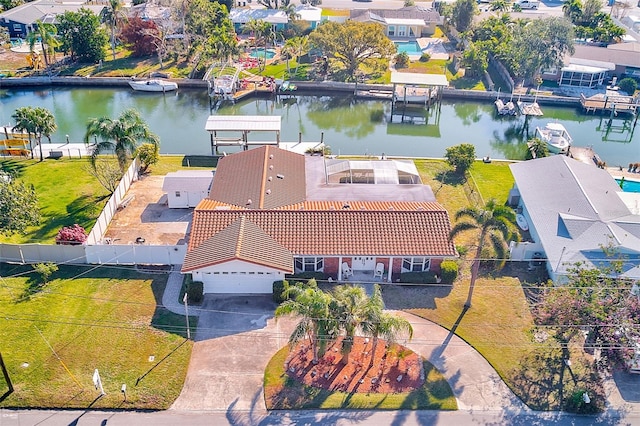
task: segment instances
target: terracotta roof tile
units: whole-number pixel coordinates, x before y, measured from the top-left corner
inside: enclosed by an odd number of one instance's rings
[[[227,227],[241,216],[254,223],[275,241],[296,255],[322,255],[433,256],[455,256],[455,248],[449,239],[450,223],[447,212],[443,208],[436,210],[416,210],[408,211],[388,210],[380,211],[343,209],[334,211],[292,210],[204,210],[199,207],[194,213],[192,232],[189,243],[188,252],[194,251],[214,235]]]
[[[293,262],[293,256],[287,249],[278,243],[255,224],[247,220],[245,215],[236,218],[233,222],[201,243],[197,248],[189,251],[185,258],[182,271],[189,271],[225,262],[231,260],[241,260],[282,270],[291,274]]]
[[[221,158],[217,167],[214,181],[208,198],[229,204],[252,209],[271,209],[286,205],[297,203],[305,200],[305,164],[304,155],[299,154],[269,146],[264,146]]]

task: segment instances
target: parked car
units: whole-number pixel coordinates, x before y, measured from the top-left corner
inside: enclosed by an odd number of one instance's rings
[[[522,9],[531,9],[535,10],[538,9],[539,3],[539,1],[535,0],[520,0],[515,3],[516,4]]]

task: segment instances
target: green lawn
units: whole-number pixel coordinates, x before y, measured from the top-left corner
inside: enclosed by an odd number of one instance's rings
[[[488,266],[482,269],[480,277],[476,283],[471,309],[461,316],[469,287],[469,273],[471,261],[468,254],[460,260],[461,274],[448,295],[440,299],[433,309],[414,309],[409,311],[451,329],[458,323],[455,332],[474,347],[489,361],[506,383],[529,407],[539,410],[561,410],[572,392],[588,388],[594,404],[602,405],[604,399],[601,384],[592,363],[578,342],[571,348],[572,369],[570,374],[564,366],[560,347],[552,338],[536,341],[533,318],[523,288],[545,281],[544,271],[527,272],[527,265],[509,264],[502,271],[494,271]],[[450,172],[451,168],[444,160],[415,160],[423,183],[431,185],[437,199],[448,211],[451,217],[461,208],[477,204],[468,196],[470,184],[485,202],[493,197],[500,203],[505,203],[514,181],[507,162],[475,162],[470,170],[469,179],[465,184],[463,179]],[[455,240],[457,244],[468,247],[475,244],[477,236],[468,231]]]
[[[185,318],[158,307],[168,276],[163,274],[142,274],[125,267],[62,266],[45,287],[40,287],[40,278],[31,272],[31,267],[0,264],[2,276],[0,280],[0,310],[2,314],[0,337],[2,354],[15,390],[0,405],[4,407],[109,408],[166,409],[180,393],[186,373],[193,343],[185,339]],[[98,395],[92,383],[94,368],[99,370],[106,395],[92,404]],[[127,402],[123,404],[123,397],[120,391],[122,384],[127,384]],[[7,385],[0,375],[0,395],[7,391]],[[197,323],[195,316],[189,321],[194,330]]]
[[[11,236],[1,236],[0,241],[8,243],[38,243],[53,244],[59,228],[77,223],[82,226],[89,232],[107,201],[109,196],[107,191],[86,171],[89,164],[86,159],[74,159],[63,158],[56,160],[41,161],[28,159],[0,159],[0,168],[15,173],[18,179],[35,187],[41,214],[41,225],[26,228],[26,234],[15,234]],[[168,172],[203,164],[196,158],[181,156],[163,156],[158,164],[151,167],[151,173],[164,175]]]
[[[510,189],[512,188],[515,181],[509,167],[510,163],[501,161],[489,163],[485,163],[481,161],[475,161],[469,171],[470,179],[477,188],[485,202],[493,198],[500,204],[506,203]]]
[[[265,402],[268,409],[370,409],[393,410],[457,410],[457,403],[450,387],[441,373],[428,361],[424,361],[425,381],[423,387],[412,392],[391,394],[330,392],[326,390],[311,387],[303,384],[289,377],[284,369],[284,365],[289,351],[289,347],[284,347],[274,355],[265,369],[264,384]]]

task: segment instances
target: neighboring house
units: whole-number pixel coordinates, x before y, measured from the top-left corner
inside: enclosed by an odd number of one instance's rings
[[[254,8],[234,8],[230,10],[229,16],[237,33],[241,33],[244,29],[245,25],[252,20],[268,22],[272,27],[273,30],[278,31],[285,29],[289,21],[288,15],[285,11],[278,9]]]
[[[8,28],[11,38],[25,38],[29,33],[33,31],[38,20],[47,23],[56,23],[56,17],[68,11],[76,12],[83,8],[89,9],[95,14],[99,16],[105,8],[105,4],[99,4],[83,3],[82,1],[70,3],[51,0],[35,0],[35,1],[23,4],[0,14],[0,25]]]
[[[532,250],[539,250],[539,257],[546,260],[547,270],[554,281],[562,281],[562,277],[577,261],[589,267],[611,266],[611,262],[622,260],[623,276],[634,279],[640,279],[640,215],[637,207],[640,197],[631,193],[623,193],[617,183],[607,171],[562,155],[557,155],[509,165],[516,181],[510,195],[510,202],[516,205],[528,223],[531,236],[534,242]],[[614,248],[616,252],[613,256],[606,256],[603,248]],[[512,252],[517,249],[517,245],[512,245]]]
[[[371,161],[348,161],[298,154],[271,146],[264,146],[220,158],[209,196],[198,205],[194,211],[187,254],[181,272],[192,273],[195,280],[203,281],[205,293],[271,293],[273,281],[284,279],[285,274],[307,271],[322,272],[339,281],[347,280],[354,274],[372,279],[377,265],[383,264],[382,277],[383,281],[397,281],[403,271],[438,271],[441,260],[457,256],[455,248],[449,239],[450,223],[446,210],[437,202],[429,186],[422,185],[413,162],[385,160]]]
[[[163,182],[163,191],[167,193],[167,202],[169,208],[188,208],[197,206],[199,202],[207,197],[213,178],[215,172],[203,170],[180,170],[182,171],[171,172],[166,175]]]
[[[315,29],[322,21],[322,9],[308,4],[303,4],[296,6],[295,10],[297,15],[297,20],[307,22],[309,23],[311,29]]]
[[[351,10],[350,15],[351,20],[362,22],[376,22],[382,24],[385,29],[385,34],[390,38],[410,38],[427,37],[435,34],[436,26],[443,24],[443,18],[436,10],[420,6],[410,6],[399,9],[392,10],[382,9],[359,9]]]
[[[152,2],[146,2],[130,7],[127,14],[129,18],[138,17],[144,21],[167,22],[171,20],[171,9],[168,7],[164,7]]]
[[[543,75],[544,79],[558,81],[560,85],[569,85],[593,88],[606,83],[610,77],[615,76],[620,79],[626,76],[640,78],[640,43],[620,43],[602,47],[576,44],[574,54],[565,58],[565,66],[559,70],[546,70]]]

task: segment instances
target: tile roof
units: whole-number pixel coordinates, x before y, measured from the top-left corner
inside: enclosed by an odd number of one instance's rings
[[[233,260],[239,260],[283,270],[288,273],[293,272],[293,256],[288,250],[274,240],[255,224],[247,220],[246,216],[235,217],[230,224],[201,243],[197,248],[189,251],[184,261],[182,271],[190,271]]]
[[[409,6],[398,9],[354,9],[350,11],[350,18],[356,20],[365,20],[370,19],[375,20],[392,18],[390,19],[421,19],[428,23],[433,22],[437,23],[441,22],[442,17],[436,10],[417,5],[413,6]]]
[[[437,209],[436,205],[424,210],[389,210],[379,211],[343,209],[339,210],[202,210],[203,205],[199,205],[194,212],[193,223],[188,252],[198,249],[203,243],[241,217],[255,224],[273,239],[296,255],[328,255],[427,256],[455,256],[455,248],[449,239],[450,223],[448,215],[444,208]]]
[[[218,163],[215,178],[215,183],[212,187],[208,198],[245,208],[258,209],[272,209],[291,204],[305,201],[305,156],[270,146],[263,146],[257,148],[223,157]]]

